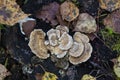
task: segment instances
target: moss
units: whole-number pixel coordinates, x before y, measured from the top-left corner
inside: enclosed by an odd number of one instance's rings
[[[120,53],[120,34],[114,33],[112,29],[110,28],[104,28],[106,29],[102,29],[100,32],[100,33],[102,37],[105,42],[106,45],[114,51],[118,51],[116,52]]]

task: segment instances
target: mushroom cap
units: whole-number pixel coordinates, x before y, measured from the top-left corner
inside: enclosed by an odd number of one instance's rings
[[[81,13],[83,14],[80,14],[76,25],[74,31],[78,31],[86,33],[91,33],[96,31],[97,29],[97,27],[95,19],[90,15],[86,13]]]
[[[69,55],[74,57],[78,57],[83,53],[84,49],[84,44],[83,46],[82,40],[81,42],[77,43],[79,42],[74,42],[72,46],[69,51]]]
[[[55,46],[58,45],[58,39],[56,34],[55,33],[51,33],[51,35],[50,33],[48,37],[49,41],[49,42],[51,46]]]
[[[119,8],[120,8],[120,0],[99,0],[99,3],[101,4],[99,4],[101,8],[111,12]]]
[[[30,35],[30,39],[29,44],[28,44],[34,54],[38,57],[42,59],[45,59],[49,57],[49,54],[47,52],[47,48],[45,44],[44,45],[45,37],[45,33],[41,30],[43,29],[34,29],[36,30],[32,31]]]
[[[30,34],[34,28],[36,24],[36,23],[35,19],[27,17],[21,20],[18,21],[20,22],[18,22],[20,26],[21,33],[24,35],[29,35],[27,34],[31,35]],[[27,23],[28,21],[29,25]],[[26,26],[23,25],[26,24]],[[29,28],[28,29],[28,27],[29,27]]]
[[[63,58],[67,53],[67,51],[63,50],[61,50],[57,45],[54,49],[54,54],[57,55],[57,58]]]
[[[91,56],[92,50],[93,50],[91,44],[90,43],[86,43],[85,45],[84,43],[84,48],[85,46],[83,53],[82,52],[81,56],[77,57],[69,56],[69,59],[70,63],[74,64],[75,65],[76,65],[83,62],[87,61]]]
[[[60,38],[60,31],[55,29],[50,29],[47,33],[48,38],[51,46],[55,46],[58,45],[58,38]]]
[[[59,30],[61,35],[65,32],[67,32],[68,34],[69,30],[67,26],[58,25],[56,28],[56,30]]]
[[[72,21],[76,18],[77,18],[79,14],[79,10],[76,6],[76,5],[69,1],[66,1],[60,5],[60,12],[62,16],[62,19],[70,22],[71,21]]]
[[[55,29],[51,29],[47,32],[47,36],[51,35],[52,33],[56,34],[56,35],[59,39],[60,35],[60,31]]]
[[[62,50],[66,50],[70,49],[73,43],[73,41],[72,37],[67,33],[65,31],[59,39],[59,48]]]
[[[62,50],[57,46],[53,47],[54,46],[49,46],[49,51],[50,49],[51,54],[53,54],[57,56],[57,58],[62,58],[66,55],[68,51]]]
[[[79,32],[75,32],[74,36],[73,34],[73,39],[77,42],[81,42],[82,41],[84,43],[88,43],[89,41],[89,40],[88,36]]]

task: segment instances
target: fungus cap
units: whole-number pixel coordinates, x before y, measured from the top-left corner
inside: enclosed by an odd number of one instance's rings
[[[77,43],[79,42],[74,42],[72,46],[69,51],[69,55],[74,57],[78,57],[82,54],[84,49],[84,44],[83,46],[82,40],[81,42]]]
[[[73,34],[73,39],[77,42],[81,42],[82,41],[84,43],[88,43],[89,41],[89,40],[88,36],[79,32],[75,32],[74,36]]]
[[[92,50],[93,50],[91,44],[90,43],[86,43],[85,46],[83,53],[82,52],[81,56],[77,57],[69,56],[69,59],[70,63],[74,64],[75,65],[76,65],[83,62],[87,61],[91,56]]]
[[[73,40],[72,37],[67,33],[65,31],[59,39],[59,48],[62,50],[66,50],[70,49],[73,44]]]
[[[69,30],[67,26],[63,26],[59,25],[56,27],[57,28],[55,29],[60,31],[60,35],[61,35],[65,32],[67,32],[68,34]]]
[[[86,33],[91,33],[96,31],[97,29],[97,25],[95,19],[90,15],[86,13],[81,13],[83,14],[80,14],[76,25],[74,31],[78,31]]]
[[[70,22],[71,21],[72,21],[76,18],[77,18],[79,14],[79,10],[74,3],[73,3],[69,1],[66,1],[60,5],[60,12],[62,16],[62,19]]]
[[[43,29],[35,29],[35,30],[31,32],[30,37],[30,39],[29,44],[28,44],[31,49],[32,52],[38,57],[42,59],[45,59],[49,57],[49,54],[47,52],[47,48],[45,44],[44,45],[45,37],[45,33],[41,30]]]

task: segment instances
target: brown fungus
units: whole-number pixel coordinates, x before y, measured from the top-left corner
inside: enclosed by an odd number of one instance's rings
[[[86,13],[81,13],[83,14],[80,14],[76,25],[74,29],[74,31],[78,31],[86,33],[91,33],[96,31],[97,29],[97,27],[95,19],[90,15]]]
[[[79,14],[79,10],[74,3],[73,3],[69,1],[66,1],[60,5],[60,12],[63,20],[69,21],[70,22],[77,18]]]
[[[40,29],[35,29],[35,30],[31,32],[30,37],[30,39],[29,44],[28,44],[34,54],[38,57],[42,59],[45,59],[49,57],[49,53],[48,55],[47,50],[48,52],[47,47],[44,43],[45,39],[45,33]]]
[[[101,8],[107,10],[111,12],[119,8],[120,8],[120,0],[99,0],[100,6]]]

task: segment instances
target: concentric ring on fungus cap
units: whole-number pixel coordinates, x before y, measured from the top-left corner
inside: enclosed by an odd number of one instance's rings
[[[77,43],[79,42],[74,42],[72,46],[69,51],[69,55],[74,57],[78,57],[83,53],[84,49],[84,44],[83,46],[82,40],[81,42]]]
[[[70,49],[73,44],[73,40],[72,37],[67,33],[65,31],[59,39],[59,48],[62,50],[66,50]]]
[[[83,62],[87,61],[91,56],[92,50],[93,50],[91,44],[89,43],[85,43],[85,47],[83,52],[81,56],[77,57],[69,56],[69,59],[70,63],[74,64],[75,65],[76,65]]]
[[[41,30],[43,29],[35,29],[35,30],[31,32],[30,36],[30,40],[28,44],[32,52],[38,57],[42,59],[47,59],[50,55],[47,53],[48,49],[47,51],[47,47],[44,43],[45,39],[45,33]]]

